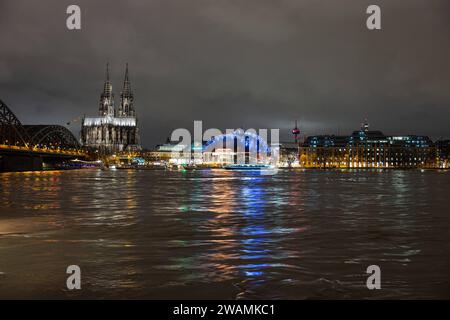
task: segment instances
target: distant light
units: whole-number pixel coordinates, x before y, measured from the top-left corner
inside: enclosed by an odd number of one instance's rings
[[[83,126],[99,126],[105,124],[110,124],[116,126],[126,126],[131,127],[136,126],[136,119],[131,117],[118,118],[109,116],[104,116],[106,117],[85,118],[83,124]]]

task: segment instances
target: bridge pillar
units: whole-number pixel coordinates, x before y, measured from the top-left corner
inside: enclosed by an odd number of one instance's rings
[[[37,171],[42,170],[43,164],[42,157],[38,156],[22,155],[0,155],[0,172],[9,172],[32,171]]]

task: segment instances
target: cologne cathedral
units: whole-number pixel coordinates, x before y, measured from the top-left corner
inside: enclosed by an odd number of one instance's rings
[[[134,106],[134,97],[131,88],[128,71],[128,63],[126,67],[124,82],[122,91],[120,95],[120,104],[117,111],[114,104],[114,95],[112,91],[112,86],[109,75],[109,65],[107,65],[106,78],[104,85],[103,92],[100,97],[98,117],[85,117],[82,122],[81,139],[84,146],[95,148],[101,152],[108,154],[125,151],[133,151],[140,150],[139,135],[136,113]]]

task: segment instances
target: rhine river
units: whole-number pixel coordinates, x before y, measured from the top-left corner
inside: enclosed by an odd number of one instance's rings
[[[283,171],[273,176],[259,176],[254,174],[222,171],[204,171],[186,172],[118,170],[114,171],[78,170],[68,171],[0,174],[0,298],[139,298],[162,299],[353,299],[366,298],[407,299],[450,298],[450,172],[436,171],[369,171]],[[80,265],[82,290],[69,291],[66,286],[66,268],[70,265]],[[368,290],[366,286],[366,267],[374,264],[381,268],[381,290]]]

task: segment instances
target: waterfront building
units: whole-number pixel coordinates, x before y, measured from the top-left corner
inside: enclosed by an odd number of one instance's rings
[[[233,149],[235,148],[227,148],[221,147],[208,152],[204,152],[203,155],[202,159],[204,164],[215,165],[224,165],[235,164],[235,160],[238,156],[238,152]],[[245,159],[245,153],[242,153],[242,154]]]
[[[153,150],[145,152],[143,155],[147,162],[152,163],[182,164],[186,164],[190,162],[190,157],[191,159],[190,153],[188,156],[183,154],[183,152],[188,146],[172,142],[168,139],[166,143],[161,145],[157,145]]]
[[[344,136],[324,135],[307,137],[305,141],[299,150],[299,159],[301,167],[332,168],[432,168],[438,165],[438,155],[436,147],[428,136],[411,135],[401,136],[389,136],[385,135],[380,131],[371,131],[368,124],[363,124],[360,130],[354,132],[349,136]]]
[[[240,129],[213,137],[210,140],[203,143],[202,158],[203,163],[209,165],[253,164],[267,164],[279,158],[279,144],[272,143],[270,147],[268,146],[267,141],[254,132]]]
[[[436,145],[439,161],[439,168],[450,168],[450,140],[438,140],[437,142],[436,140]]]
[[[241,129],[236,131],[216,136],[206,141],[196,143],[192,142],[190,146],[171,142],[168,138],[165,144],[156,146],[154,150],[143,153],[147,162],[162,162],[181,165],[188,164],[202,165],[216,167],[233,164],[263,164],[270,163],[272,159],[276,159],[280,148],[280,144],[268,146],[265,140],[255,133],[251,132],[243,132]]]
[[[279,157],[278,166],[281,167],[297,167],[299,164],[298,158],[299,150],[298,138],[296,136],[295,138],[295,142],[281,142],[279,145]]]
[[[84,146],[93,148],[107,154],[115,153],[125,151],[136,151],[140,149],[138,121],[134,105],[134,96],[131,87],[127,63],[123,87],[120,97],[120,104],[116,111],[114,97],[114,95],[109,75],[109,65],[107,65],[106,78],[101,96],[100,97],[99,108],[97,117],[84,117],[82,122],[81,137],[81,141]]]

